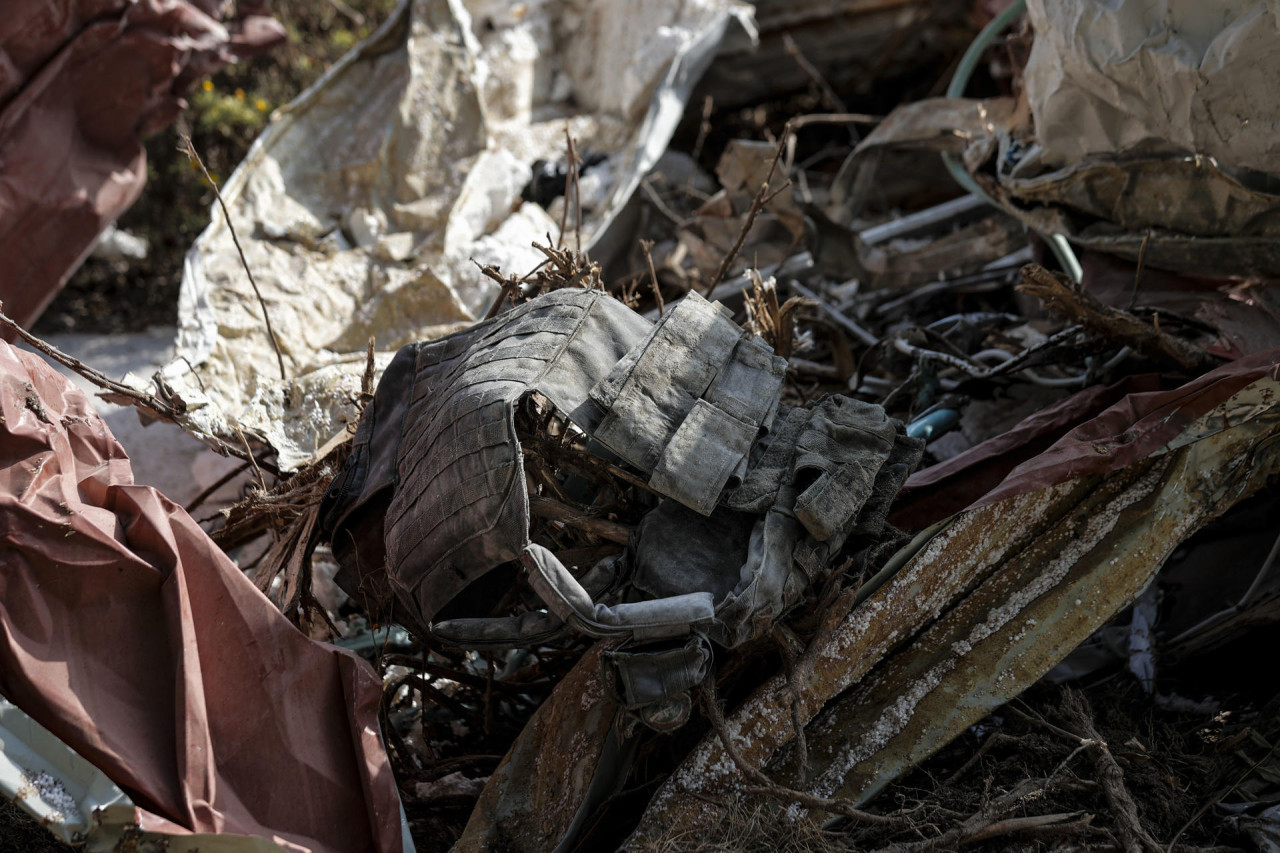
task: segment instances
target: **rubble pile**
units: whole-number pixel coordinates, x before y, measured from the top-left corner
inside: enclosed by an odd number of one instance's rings
[[[187,257],[175,358],[151,377],[109,378],[0,316],[34,354],[0,343],[5,558],[0,563],[0,790],[67,841],[94,850],[951,850],[1280,850],[1280,685],[1256,653],[1277,637],[1280,305],[1276,298],[1274,112],[1260,78],[1277,71],[1273,7],[1243,0],[1211,15],[1190,2],[867,2],[836,13],[825,4],[668,0],[640,9],[606,0],[549,0],[512,7],[480,0],[410,0],[274,120],[218,195],[220,206]],[[127,456],[90,405],[39,354],[244,464],[183,509],[132,478]],[[188,513],[235,477],[245,498],[197,522]]]

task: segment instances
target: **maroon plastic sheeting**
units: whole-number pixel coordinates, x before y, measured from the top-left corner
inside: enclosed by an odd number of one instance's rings
[[[285,40],[284,28],[255,4],[240,3],[238,18],[226,25],[219,20],[221,0],[4,0],[0,23],[0,269],[0,300],[17,323],[28,327],[87,254],[98,234],[136,200],[146,178],[146,157],[140,138],[170,124],[184,105],[180,95],[190,83],[237,58],[263,51]]]
[[[890,515],[891,523],[908,530],[918,530],[965,508],[984,505],[1083,476],[1122,469],[1159,450],[1196,420],[1254,381],[1280,372],[1280,348],[1231,361],[1193,380],[1178,384],[1154,375],[1130,377],[1109,387],[1096,386],[1082,391],[1031,416],[1010,431],[994,437],[942,463],[919,472],[909,478]]]
[[[378,734],[379,679],[367,663],[345,651],[310,640],[288,622],[186,513],[152,488],[133,484],[129,460],[85,395],[38,357],[0,342],[0,692],[104,772],[138,804],[141,828],[169,832],[219,832],[263,836],[291,849],[340,853],[402,850],[399,802],[390,766]]]

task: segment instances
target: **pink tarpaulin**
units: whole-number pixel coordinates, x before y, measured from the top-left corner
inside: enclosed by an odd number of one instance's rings
[[[376,724],[381,682],[367,663],[347,652],[310,640],[292,626],[185,512],[152,488],[133,484],[129,460],[85,395],[38,357],[0,342],[0,692],[104,772],[135,801],[141,828],[169,832],[225,832],[266,837],[292,849],[338,853],[402,850],[398,795]]]
[[[135,202],[146,179],[146,157],[141,138],[171,123],[184,105],[180,96],[189,84],[239,57],[261,52],[284,40],[284,28],[255,3],[240,3],[238,18],[226,23],[218,20],[223,3],[210,0],[5,0],[0,18],[0,267],[0,297],[9,315],[22,325],[31,324],[91,249],[97,234]]]

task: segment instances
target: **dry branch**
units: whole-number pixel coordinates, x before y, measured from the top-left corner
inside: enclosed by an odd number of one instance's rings
[[[1022,282],[1018,289],[1041,300],[1049,310],[1100,334],[1117,343],[1128,345],[1151,358],[1172,363],[1185,370],[1199,372],[1216,366],[1217,360],[1202,348],[1165,334],[1158,328],[1127,312],[1109,307],[1039,265],[1030,264],[1021,268]]]
[[[709,678],[699,690],[703,709],[714,731],[738,769],[754,785],[743,789],[745,793],[762,795],[787,803],[799,804],[803,808],[841,815],[863,824],[897,827],[904,825],[904,818],[896,815],[879,815],[856,808],[851,801],[821,797],[780,785],[750,763],[741,755],[728,731],[716,692],[714,678]]]
[[[195,162],[212,188],[224,216],[230,234],[250,283],[262,310],[267,334],[277,359],[281,381],[287,381],[286,373],[279,343],[272,326],[265,301],[253,275],[235,231],[230,213],[221,195],[218,185],[213,179],[188,135],[181,135],[182,145],[180,150]]]
[[[645,240],[641,239],[640,243],[646,259],[651,281],[651,285],[655,300],[658,316],[662,318],[664,311],[664,301],[662,296],[656,271],[654,265],[651,252],[654,243],[650,240]]]
[[[547,497],[530,495],[529,500],[531,513],[541,518],[560,522],[565,525],[606,540],[625,545],[630,539],[631,527],[588,515],[573,507]]]
[[[789,123],[782,130],[767,174],[755,195],[748,213],[732,247],[722,260],[717,270],[708,281],[705,295],[710,296],[719,282],[724,279],[731,265],[741,249],[757,217],[767,202],[771,200],[770,185],[782,153],[786,145],[786,141],[791,132],[791,127]],[[779,191],[789,184],[787,181]]]
[[[178,397],[168,395],[166,386],[160,385],[161,396],[142,392],[110,378],[101,372],[33,335],[3,313],[3,303],[0,303],[0,326],[10,329],[36,350],[68,368],[105,391],[101,396],[109,402],[119,405],[131,405],[159,419],[174,423],[197,438],[223,456],[233,456],[257,465],[261,462],[248,451],[201,431],[193,426],[187,416],[186,404]]]
[[[1080,692],[1067,689],[1064,693],[1063,708],[1069,723],[1087,743],[1098,777],[1114,817],[1126,853],[1160,853],[1161,848],[1143,826],[1137,812],[1137,807],[1125,784],[1123,771],[1094,725],[1087,699]]]

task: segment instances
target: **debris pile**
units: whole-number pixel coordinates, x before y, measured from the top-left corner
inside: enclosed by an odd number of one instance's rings
[[[547,293],[466,331],[403,349],[392,362],[373,401],[365,409],[344,469],[333,481],[321,522],[342,568],[339,585],[367,596],[377,616],[392,618],[443,643],[473,650],[546,646],[567,632],[624,641],[602,655],[606,678],[619,704],[659,731],[684,724],[693,705],[689,692],[708,677],[712,641],[731,649],[764,635],[814,587],[825,582],[846,545],[861,566],[881,540],[889,504],[919,457],[920,445],[878,407],[835,394],[796,409],[779,405],[787,362],[734,322],[731,313],[691,292],[653,325],[601,290],[568,288]],[[489,573],[518,563],[534,597],[511,596],[512,572]],[[475,616],[440,619],[442,612],[466,612],[456,600],[477,599],[485,605]]]
[[[1218,17],[1183,3],[865,3],[838,17],[823,5],[680,0],[653,4],[651,21],[609,0],[553,0],[525,5],[412,0],[277,117],[221,192],[213,222],[188,255],[176,359],[152,378],[108,379],[0,317],[23,340],[124,400],[244,460],[245,500],[200,522],[129,478],[126,458],[90,409],[37,358],[0,344],[4,373],[9,560],[1,582],[0,789],[20,803],[33,778],[71,781],[27,808],[98,850],[138,837],[191,850],[208,832],[246,836],[243,849],[511,850],[990,849],[1273,850],[1280,836],[1279,683],[1251,652],[1277,637],[1280,312],[1275,294],[1273,110],[1239,93],[1275,67],[1271,7],[1242,0]],[[118,639],[137,656],[103,674],[110,636],[143,621]],[[165,719],[142,738],[126,712]]]

